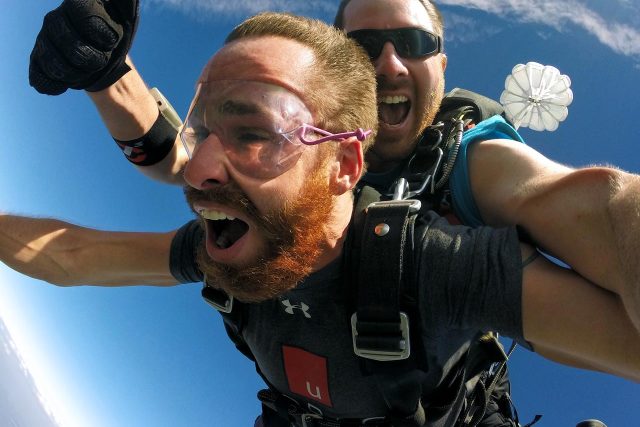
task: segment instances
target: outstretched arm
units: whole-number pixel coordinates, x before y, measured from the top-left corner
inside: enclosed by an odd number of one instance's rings
[[[91,285],[104,286],[144,285],[165,286],[174,285],[179,282],[170,274],[169,261],[171,242],[175,232],[163,233],[140,233],[103,231],[82,227],[54,219],[32,218],[4,214],[0,214],[0,261],[15,270],[29,276],[61,286]]]
[[[595,284],[618,295],[636,328],[640,332],[640,260],[637,255],[640,251],[640,177],[611,167],[595,167],[573,169],[551,161],[529,147],[509,141],[485,141],[470,147],[469,167],[473,194],[484,220],[489,225],[519,224],[527,231],[538,245],[565,262],[581,275]]]
[[[531,343],[537,353],[554,361],[572,366],[605,372],[640,382],[640,334],[634,327],[624,309],[621,299],[614,293],[590,283],[572,271],[556,265],[540,256],[523,269],[522,313],[523,331],[525,339]]]

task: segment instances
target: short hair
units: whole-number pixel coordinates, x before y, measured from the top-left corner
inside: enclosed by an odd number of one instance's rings
[[[244,38],[267,36],[277,36],[296,41],[310,48],[314,54],[314,65],[308,71],[309,75],[305,81],[305,99],[310,101],[314,110],[318,112],[315,125],[332,132],[352,131],[358,128],[371,129],[372,133],[363,143],[363,149],[368,148],[374,141],[378,123],[377,108],[375,71],[365,51],[341,31],[319,20],[283,13],[266,12],[251,17],[236,27],[225,40],[225,44]]]
[[[441,13],[436,5],[430,0],[418,0],[424,7],[427,12],[429,17],[432,22],[434,31],[444,40],[444,21]],[[341,0],[334,19],[334,26],[340,30],[344,30],[344,11],[346,7],[352,0]]]

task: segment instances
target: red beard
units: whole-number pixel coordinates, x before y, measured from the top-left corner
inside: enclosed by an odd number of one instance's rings
[[[243,302],[259,302],[276,297],[294,288],[312,272],[312,267],[327,247],[325,226],[330,220],[334,202],[333,197],[330,193],[324,166],[318,165],[301,190],[297,198],[287,203],[278,211],[265,214],[260,214],[255,206],[234,183],[208,190],[200,191],[186,186],[185,191],[189,205],[198,200],[213,200],[240,210],[254,221],[268,243],[268,250],[254,264],[241,268],[234,267],[213,261],[207,254],[204,241],[199,245],[197,253],[197,262],[201,270],[207,277],[210,286],[221,289]]]

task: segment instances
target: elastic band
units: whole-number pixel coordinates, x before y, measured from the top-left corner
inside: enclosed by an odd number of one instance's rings
[[[171,152],[177,136],[177,131],[171,124],[163,114],[159,113],[158,117],[152,127],[145,135],[140,138],[129,141],[123,141],[113,138],[123,152],[126,158],[131,162],[138,166],[151,166],[161,161]]]
[[[522,262],[521,268],[524,268],[531,263],[539,256],[539,252],[538,251],[534,249],[534,252],[526,259]]]

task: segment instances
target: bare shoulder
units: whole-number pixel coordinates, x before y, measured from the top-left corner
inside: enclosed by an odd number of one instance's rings
[[[524,144],[512,140],[498,139],[492,139],[472,144],[468,150],[468,164],[471,189],[477,205],[485,222],[492,225],[511,223],[509,210],[517,208],[523,197],[528,197],[534,188],[538,188],[545,183],[552,182],[569,173],[572,169],[549,159],[534,149]]]
[[[565,167],[553,161],[531,147],[517,141],[506,139],[493,139],[479,142],[469,145],[468,152],[470,167],[475,163],[486,165],[500,165],[501,169],[509,166],[508,162],[518,162],[519,166],[529,164],[536,167],[552,167],[557,168]]]

